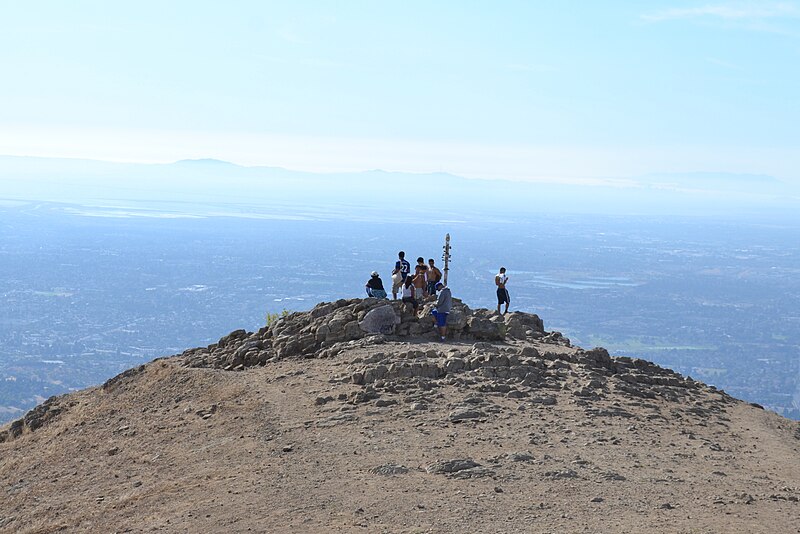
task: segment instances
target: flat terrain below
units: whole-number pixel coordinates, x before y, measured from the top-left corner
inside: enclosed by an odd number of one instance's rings
[[[29,533],[64,532],[533,532],[800,532],[800,425],[704,386],[674,388],[678,394],[648,398],[626,392],[623,381],[598,382],[576,356],[580,349],[529,340],[495,344],[412,340],[371,346],[357,345],[326,358],[279,360],[241,371],[185,367],[181,356],[156,361],[100,386],[56,399],[52,405],[62,411],[38,429],[0,444],[0,531]],[[426,365],[456,361],[473,368],[425,379]],[[531,366],[539,365],[541,382],[511,381],[514,370],[528,359]]]

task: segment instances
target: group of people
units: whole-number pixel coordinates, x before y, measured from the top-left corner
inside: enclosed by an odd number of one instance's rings
[[[435,260],[431,258],[426,265],[423,257],[418,257],[413,276],[411,272],[411,265],[405,258],[405,251],[400,251],[392,273],[392,298],[396,300],[400,292],[402,301],[412,307],[414,313],[417,314],[421,304],[425,298],[438,296],[436,307],[431,313],[437,325],[442,341],[446,336],[446,321],[452,305],[450,289],[444,285],[442,272],[435,264]],[[388,298],[382,281],[378,273],[373,271],[370,279],[366,284],[366,291],[368,296],[376,298]]]
[[[446,339],[447,325],[447,316],[450,312],[452,305],[452,300],[450,289],[442,282],[443,276],[441,271],[436,267],[434,259],[429,259],[427,266],[423,257],[418,257],[413,276],[411,272],[411,265],[405,258],[405,251],[400,251],[392,273],[392,294],[395,301],[401,291],[402,302],[410,304],[414,313],[418,313],[420,305],[426,297],[437,297],[436,307],[430,312],[435,321],[442,341]],[[510,297],[507,287],[509,278],[506,273],[505,267],[501,267],[495,278],[495,283],[497,287],[498,314],[505,315],[508,311],[510,303]],[[373,270],[370,280],[366,284],[367,296],[384,299],[388,297],[379,274]],[[503,304],[506,308],[501,312]]]
[[[403,301],[412,304],[415,310],[424,298],[430,296],[435,296],[438,291],[437,285],[442,281],[443,273],[435,264],[435,259],[429,259],[427,266],[423,257],[418,257],[413,276],[411,274],[411,265],[405,258],[405,253],[401,251],[392,274],[392,293],[395,301],[400,293]],[[370,279],[366,285],[366,291],[368,296],[376,298],[387,298],[387,294],[378,273],[373,271]]]
[[[427,266],[423,257],[417,258],[413,277],[411,273],[411,265],[405,258],[405,253],[401,250],[398,254],[398,259],[392,272],[392,288],[393,298],[397,299],[398,292],[402,289],[402,301],[411,303],[416,311],[419,304],[425,297],[436,296],[438,289],[437,285],[442,281],[442,272],[436,267],[434,259],[429,259]]]

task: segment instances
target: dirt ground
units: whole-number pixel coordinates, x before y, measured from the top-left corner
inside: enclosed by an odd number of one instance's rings
[[[678,400],[641,398],[608,391],[603,395],[576,394],[580,370],[566,363],[547,362],[563,380],[538,396],[489,387],[477,379],[375,385],[374,391],[347,378],[375,357],[376,347],[356,347],[328,359],[286,359],[242,371],[185,368],[179,357],[156,361],[109,385],[61,397],[55,403],[64,410],[46,425],[0,444],[0,531],[28,533],[63,532],[389,532],[393,533],[458,532],[507,533],[512,532],[739,532],[800,533],[800,425],[705,387],[689,391]],[[470,343],[389,342],[378,348],[386,360],[425,352],[426,358],[451,357],[477,351]],[[508,350],[557,350],[527,341],[502,348]]]

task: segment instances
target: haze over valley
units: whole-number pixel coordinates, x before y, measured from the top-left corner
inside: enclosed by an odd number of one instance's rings
[[[440,196],[411,207],[382,189],[380,203],[359,199],[299,206],[279,200],[254,203],[152,200],[138,198],[94,199],[87,203],[8,199],[0,207],[0,291],[6,304],[0,313],[0,420],[12,420],[49,396],[99,383],[133,365],[211,343],[236,328],[259,329],[268,313],[307,310],[318,302],[363,296],[363,286],[373,269],[387,282],[398,250],[406,250],[410,257],[440,258],[444,235],[451,233],[454,249],[450,283],[454,294],[472,307],[495,308],[493,276],[500,264],[509,268],[512,308],[538,314],[549,330],[558,330],[582,347],[604,346],[614,354],[646,358],[795,419],[800,419],[798,343],[800,332],[797,223],[787,216],[768,218],[544,213],[509,209],[498,199],[483,197],[483,207],[464,208],[457,194]]]

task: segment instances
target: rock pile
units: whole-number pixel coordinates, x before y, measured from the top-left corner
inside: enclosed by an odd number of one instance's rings
[[[500,316],[486,309],[473,310],[456,298],[448,322],[448,335],[461,343],[436,349],[421,350],[404,341],[433,341],[438,338],[429,314],[434,303],[427,303],[418,317],[402,302],[368,298],[322,303],[309,311],[294,313],[253,333],[238,329],[208,347],[189,350],[182,354],[186,366],[239,370],[288,357],[329,358],[344,351],[371,346],[375,350],[366,358],[357,358],[337,380],[361,386],[363,390],[344,401],[354,403],[374,401],[383,395],[412,391],[430,391],[445,384],[548,406],[556,403],[556,397],[547,391],[568,390],[578,403],[605,398],[609,393],[642,399],[662,398],[673,402],[685,398],[687,392],[702,385],[646,360],[610,356],[605,349],[562,351],[558,347],[569,347],[571,343],[558,332],[547,333],[539,316],[518,312]],[[451,422],[479,416],[474,405],[451,414]],[[532,347],[529,341],[537,341],[540,349]],[[380,351],[379,345],[386,344],[388,350]],[[424,404],[416,403],[418,409],[424,409]]]
[[[433,302],[426,303],[418,316],[403,302],[368,298],[344,300],[328,303],[321,303],[308,312],[297,312],[276,321],[253,333],[242,330],[234,331],[208,347],[188,350],[182,354],[188,367],[210,367],[231,370],[238,370],[289,357],[330,357],[347,348],[379,344],[412,337],[430,341],[437,337],[430,311],[435,307]],[[546,333],[540,318],[536,315],[516,312],[501,317],[485,309],[473,310],[458,299],[453,299],[453,308],[448,318],[448,336],[454,340],[476,340],[497,341],[507,339],[543,339],[569,346],[569,341],[557,332]]]
[[[25,414],[23,418],[12,422],[6,432],[0,432],[0,443],[19,437],[25,430],[34,431],[43,426],[56,417],[66,408],[59,403],[63,396],[55,396],[48,399]]]
[[[315,401],[320,405],[336,400],[344,404],[373,403],[377,407],[399,404],[414,412],[426,411],[435,401],[436,391],[445,386],[453,386],[474,394],[451,406],[447,418],[450,423],[485,419],[498,410],[491,397],[516,399],[525,405],[546,407],[556,405],[561,392],[568,392],[572,403],[584,407],[588,415],[607,417],[629,417],[630,413],[620,407],[602,405],[595,401],[623,398],[645,400],[658,398],[690,405],[693,392],[708,387],[648,361],[624,357],[612,357],[602,348],[587,350],[571,347],[569,341],[557,332],[545,332],[542,321],[535,315],[517,312],[501,317],[486,309],[473,310],[456,299],[448,323],[450,336],[457,344],[436,344],[437,336],[429,313],[434,304],[426,304],[419,317],[401,302],[367,298],[321,303],[308,312],[294,313],[252,334],[239,329],[209,347],[189,350],[182,354],[185,366],[239,370],[290,357],[331,358],[347,351],[369,348],[365,356],[348,360],[344,372],[331,378],[337,382],[352,384],[361,388],[337,399],[322,396]]]
[[[348,352],[349,357],[341,361],[343,372],[331,377],[334,382],[356,386],[346,394],[316,398],[318,406],[335,400],[349,406],[372,403],[378,408],[398,404],[413,413],[423,413],[436,403],[437,392],[446,386],[457,388],[467,396],[447,406],[446,421],[452,423],[489,418],[500,410],[492,398],[516,399],[522,406],[552,407],[563,401],[565,391],[571,403],[582,406],[589,416],[629,417],[623,408],[596,401],[625,397],[638,400],[657,399],[684,403],[687,411],[701,417],[707,408],[691,405],[691,391],[709,387],[644,360],[610,356],[605,349],[584,350],[573,346],[558,332],[545,332],[542,321],[535,315],[517,312],[500,316],[484,309],[474,310],[455,298],[448,323],[448,334],[456,343],[440,344],[430,313],[434,303],[427,303],[418,316],[402,302],[368,298],[322,303],[307,312],[292,313],[253,333],[238,329],[208,347],[191,349],[178,356],[185,367],[208,367],[233,371],[290,358],[329,358]],[[0,442],[13,439],[27,431],[35,431],[70,406],[55,396],[10,425],[7,431],[0,433]],[[103,391],[112,392],[144,371],[144,365],[115,376],[103,385]],[[341,424],[337,418],[328,424]]]
[[[587,411],[598,410],[596,401],[609,398],[660,399],[675,402],[688,400],[693,392],[709,387],[644,360],[610,356],[605,349],[558,351],[541,351],[526,343],[505,343],[478,342],[467,346],[461,345],[442,350],[409,348],[399,351],[374,352],[370,357],[352,360],[347,371],[333,378],[361,386],[363,390],[342,401],[355,404],[363,402],[398,402],[389,398],[398,395],[413,410],[425,410],[432,401],[436,390],[445,386],[454,386],[463,391],[474,391],[462,403],[453,406],[448,416],[450,423],[484,418],[494,410],[486,395],[517,399],[527,405],[554,406],[557,402],[556,392],[568,392],[574,404],[585,407]],[[628,413],[619,408],[607,408],[590,415],[626,417]],[[395,349],[404,345],[392,345]],[[540,342],[540,347],[548,346]]]

